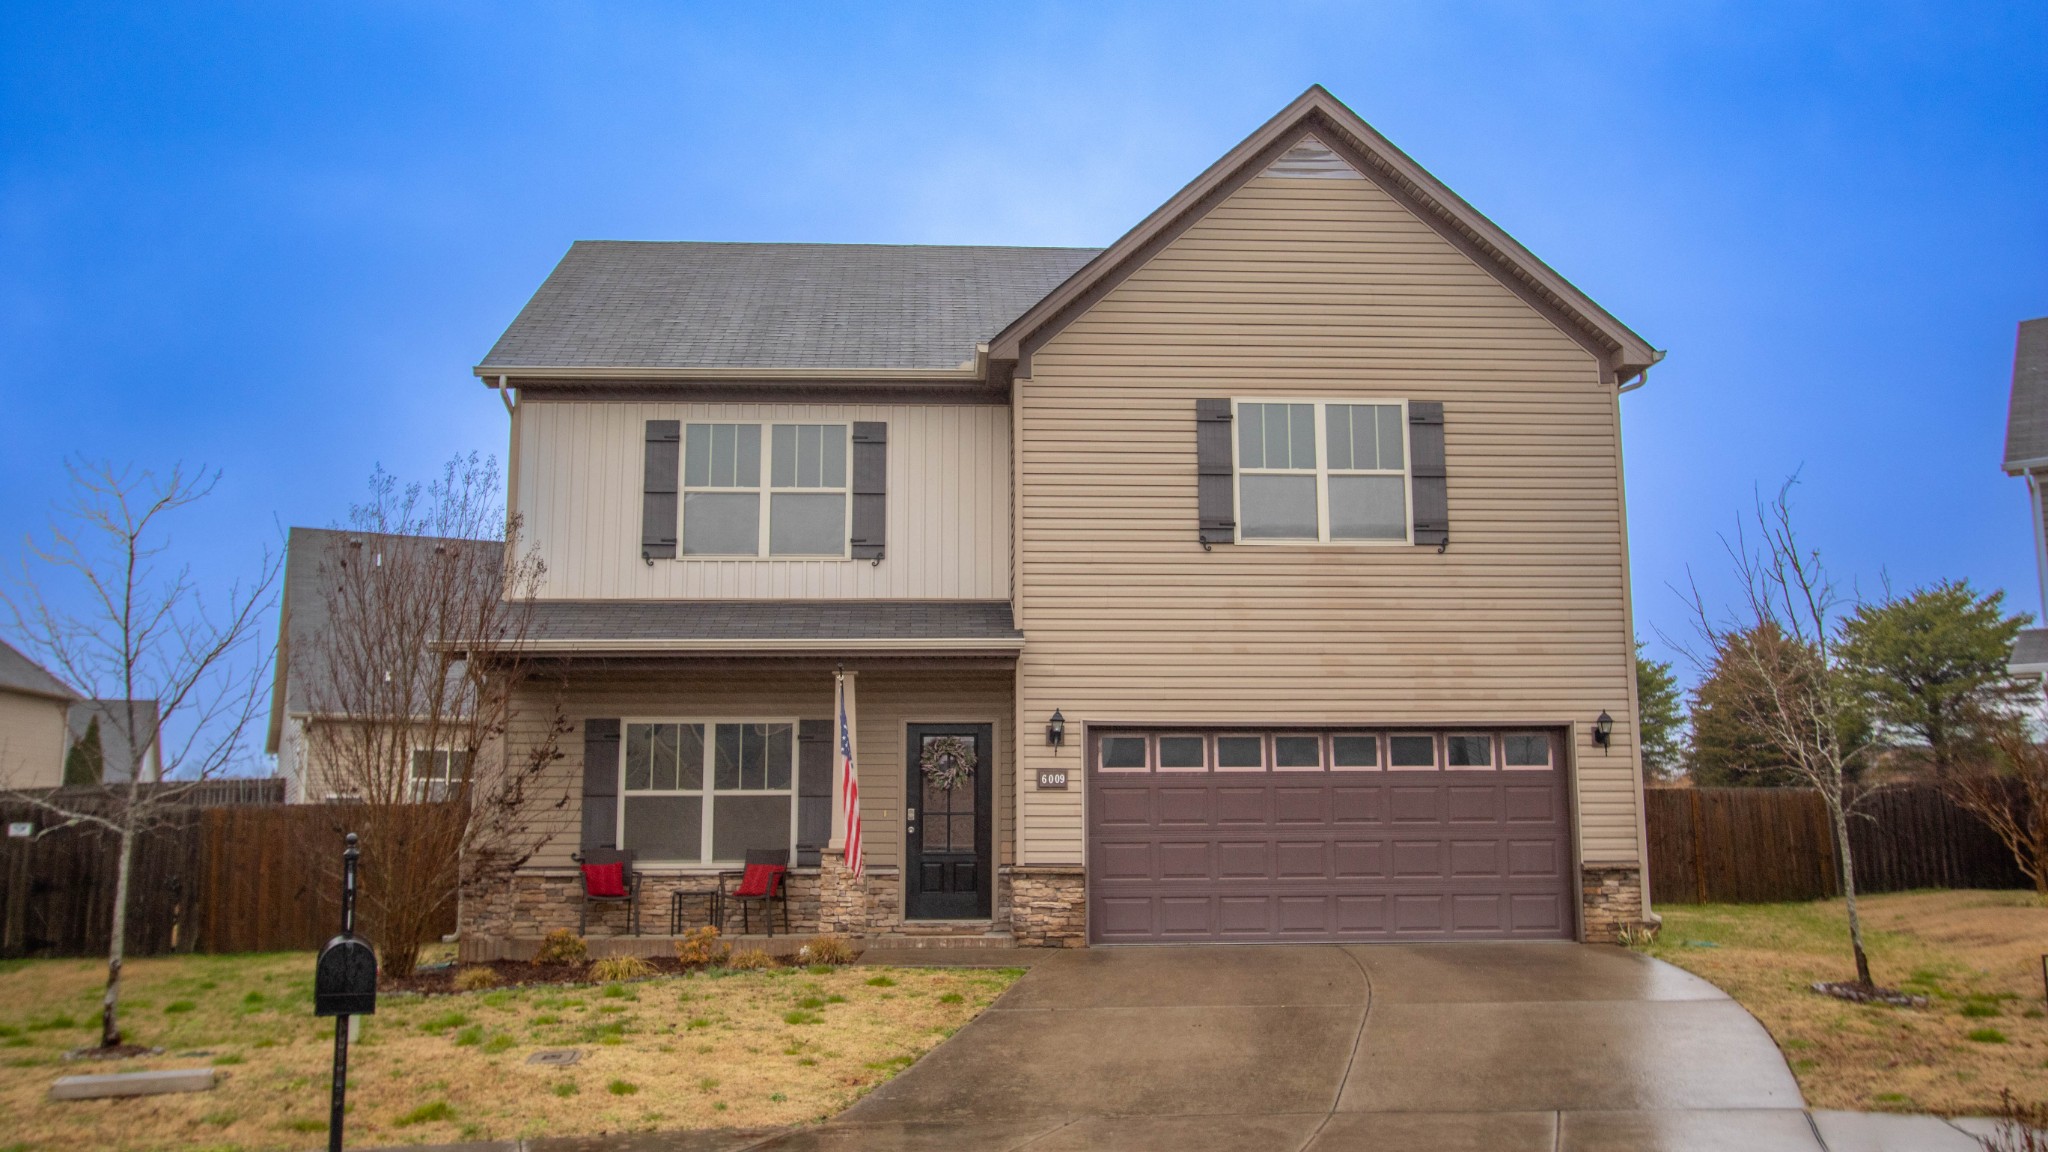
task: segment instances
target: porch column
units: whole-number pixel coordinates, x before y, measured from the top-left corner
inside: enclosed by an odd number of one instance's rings
[[[843,852],[846,846],[847,821],[846,816],[845,777],[840,757],[840,711],[843,706],[848,741],[853,754],[852,762],[859,771],[858,728],[856,710],[856,690],[857,672],[835,671],[833,730],[831,736],[833,753],[831,837],[829,847],[832,851]]]

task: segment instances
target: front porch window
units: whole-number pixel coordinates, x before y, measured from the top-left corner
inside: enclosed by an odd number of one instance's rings
[[[750,848],[793,849],[795,826],[795,724],[789,721],[663,721],[627,721],[622,750],[620,804],[621,847],[635,849],[640,861],[691,864],[728,864],[741,862]]]

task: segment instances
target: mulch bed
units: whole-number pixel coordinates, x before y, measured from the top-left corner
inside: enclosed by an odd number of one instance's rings
[[[1852,1002],[1884,1004],[1897,1007],[1926,1008],[1930,1000],[1925,996],[1911,995],[1897,990],[1851,982],[1819,982],[1811,986],[1815,992]]]

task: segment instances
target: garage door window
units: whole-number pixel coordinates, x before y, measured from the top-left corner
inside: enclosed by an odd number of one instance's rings
[[[1340,734],[1332,737],[1332,767],[1336,770],[1376,770],[1380,769],[1378,737],[1372,735]]]
[[[1289,735],[1273,736],[1274,766],[1277,771],[1319,771],[1323,768],[1322,755],[1322,738],[1315,735]]]
[[[1552,766],[1551,755],[1551,739],[1546,733],[1507,733],[1502,738],[1504,767],[1510,770],[1548,769]]]
[[[1254,735],[1221,735],[1216,738],[1217,767],[1219,771],[1263,771],[1265,767],[1263,737]]]
[[[1435,737],[1428,735],[1397,735],[1389,736],[1389,764],[1392,769],[1433,769],[1437,767]]]
[[[1206,739],[1199,735],[1162,735],[1157,739],[1158,771],[1165,772],[1206,771]]]
[[[1445,736],[1446,767],[1455,770],[1490,770],[1494,767],[1491,735],[1482,733],[1452,733]]]
[[[1147,747],[1147,738],[1142,736],[1104,736],[1101,741],[1100,766],[1103,771],[1144,771],[1148,768]]]

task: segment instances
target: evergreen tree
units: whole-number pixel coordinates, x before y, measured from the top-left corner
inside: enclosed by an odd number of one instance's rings
[[[1979,594],[1964,580],[1943,582],[1861,607],[1843,623],[1840,653],[1845,667],[1884,734],[1893,741],[1924,745],[1937,774],[1945,778],[1962,765],[1986,759],[1999,718],[2011,715],[2030,686],[2015,681],[2007,671],[2007,659],[2017,633],[2031,620],[2026,614],[2005,615],[2002,590]]]
[[[68,787],[81,786],[98,786],[103,782],[104,756],[98,716],[90,718],[85,734],[68,751],[65,758],[63,784]]]
[[[1809,645],[1803,646],[1770,623],[1723,635],[1708,676],[1694,690],[1691,708],[1692,733],[1686,760],[1686,772],[1697,786],[1801,787],[1807,783],[1778,739],[1755,722],[1756,717],[1769,714],[1763,695],[1774,690],[1774,683],[1795,682],[1819,659]],[[1838,737],[1845,748],[1861,748],[1868,742],[1869,722],[1858,713],[1845,719]],[[1760,675],[1759,669],[1769,669],[1779,674],[1775,677]]]
[[[1685,720],[1672,664],[1647,658],[1642,653],[1643,641],[1637,640],[1635,662],[1637,683],[1638,727],[1645,774],[1656,780],[1669,780],[1679,772],[1682,752],[1680,734]]]

